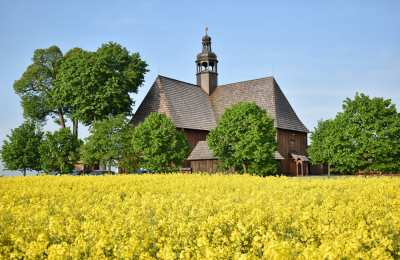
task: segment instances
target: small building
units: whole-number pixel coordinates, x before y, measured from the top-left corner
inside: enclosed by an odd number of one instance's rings
[[[136,125],[143,121],[151,112],[163,113],[173,121],[177,129],[184,133],[193,151],[188,160],[194,166],[194,170],[215,172],[217,167],[215,162],[217,159],[206,153],[207,142],[198,143],[205,140],[210,130],[216,127],[219,120],[226,109],[242,101],[254,102],[259,106],[267,111],[268,115],[274,120],[274,125],[277,130],[277,141],[280,165],[281,173],[289,175],[299,175],[308,173],[308,160],[306,154],[308,130],[296,114],[274,77],[266,77],[220,85],[218,83],[218,61],[217,56],[211,49],[211,37],[207,33],[202,39],[202,50],[196,57],[196,84],[189,83],[163,76],[158,75],[149,91],[132,118],[132,124]]]
[[[190,163],[190,166],[193,172],[205,172],[214,173],[218,171],[219,169],[219,162],[218,158],[213,155],[213,154],[210,150],[207,144],[207,141],[199,141],[194,148],[187,159]]]

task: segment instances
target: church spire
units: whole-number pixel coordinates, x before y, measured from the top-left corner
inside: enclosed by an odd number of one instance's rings
[[[218,62],[216,54],[212,52],[211,45],[211,38],[208,34],[208,27],[205,28],[205,34],[202,38],[202,52],[197,55],[196,63],[197,67],[197,84],[210,96],[217,86],[218,82],[217,80],[218,78],[217,64]]]

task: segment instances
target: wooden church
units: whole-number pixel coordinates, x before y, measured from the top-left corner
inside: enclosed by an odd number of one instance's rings
[[[308,130],[298,117],[277,83],[273,77],[267,77],[222,85],[218,85],[218,62],[217,55],[211,50],[211,37],[206,34],[202,39],[202,51],[197,55],[196,66],[197,85],[159,75],[156,79],[146,96],[138,108],[132,119],[132,123],[136,125],[142,121],[152,112],[164,113],[174,122],[177,128],[183,132],[192,148],[192,152],[188,158],[193,171],[204,171],[213,172],[217,170],[217,159],[208,148],[206,140],[208,132],[216,126],[225,109],[241,101],[251,101],[267,111],[270,117],[274,118],[274,123],[277,130],[277,139],[278,149],[275,153],[275,159],[279,160],[281,172],[288,175],[307,175],[309,170],[308,161],[306,154]]]

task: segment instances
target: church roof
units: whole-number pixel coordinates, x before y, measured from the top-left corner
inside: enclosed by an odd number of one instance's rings
[[[225,109],[239,102],[246,101],[252,101],[262,108],[265,109],[274,120],[275,127],[283,129],[292,130],[302,132],[308,132],[307,129],[298,117],[280,88],[273,77],[266,77],[257,79],[222,85],[218,86],[214,91],[210,97],[215,114],[217,118],[221,117]]]
[[[217,159],[217,157],[213,155],[212,151],[210,150],[208,146],[207,141],[199,141],[194,148],[187,159],[188,160],[206,160]]]
[[[216,123],[214,113],[209,100],[208,96],[199,86],[162,76],[159,75],[148,93],[136,112],[132,119],[132,123],[136,124],[144,120],[145,117],[152,112],[158,112],[163,113],[170,117],[178,128],[209,130],[216,127]]]
[[[208,97],[199,86],[176,80],[161,76],[159,76],[161,86],[165,92],[166,99],[169,105],[171,116],[176,126],[182,128],[208,130],[216,127],[216,123],[215,118],[211,104],[208,99]]]
[[[209,97],[199,86],[166,77],[159,75],[145,98],[133,117],[132,122],[136,124],[142,121],[151,112],[157,112],[164,113],[171,118],[177,127],[190,129],[209,130],[216,127],[217,121],[222,115],[225,109],[241,101],[253,101],[259,106],[267,111],[270,116],[274,119],[275,126],[278,128],[303,132],[309,132],[298,117],[273,77],[268,77],[223,85],[218,86]]]

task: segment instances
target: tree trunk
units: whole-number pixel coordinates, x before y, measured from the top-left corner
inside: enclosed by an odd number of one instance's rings
[[[26,176],[26,168],[24,168],[23,171],[23,176]]]
[[[247,163],[245,162],[242,163],[244,173],[247,173]]]
[[[77,140],[78,138],[78,120],[74,119],[72,120],[73,124],[73,135]]]
[[[59,117],[61,128],[65,128],[66,127],[65,123],[64,114],[61,108],[59,109],[58,110]]]
[[[330,164],[328,162],[328,177],[330,177]]]
[[[106,170],[106,166],[107,162],[102,161],[100,162],[99,163],[99,170]]]

